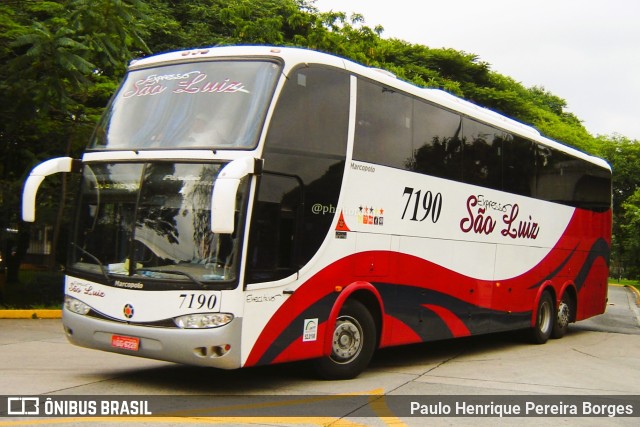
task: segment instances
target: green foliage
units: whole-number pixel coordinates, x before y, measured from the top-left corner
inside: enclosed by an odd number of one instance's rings
[[[636,278],[640,276],[640,239],[638,238],[640,235],[640,188],[637,188],[635,192],[627,199],[622,204],[622,220],[620,224],[620,243],[624,251],[623,255],[626,267],[628,277],[632,277]]]
[[[31,268],[20,270],[18,281],[14,282],[2,283],[5,279],[4,274],[0,274],[0,309],[48,308],[49,309],[60,309],[63,301],[64,276],[62,271],[49,271],[35,270]]]
[[[143,39],[147,34],[146,3],[140,0],[57,0],[59,1],[11,2],[0,4],[0,137],[0,185],[0,230],[19,228],[21,237],[28,233],[28,227],[19,223],[19,208],[22,183],[30,168],[43,159],[63,155],[78,156],[106,103],[106,91],[112,92],[123,73],[127,62],[132,58],[148,51]],[[40,203],[41,219],[55,218],[54,243],[55,248],[65,214],[67,181],[63,179],[51,179],[45,186]],[[25,247],[20,250],[22,256],[27,251]]]
[[[93,63],[92,67],[103,71],[107,70],[120,75],[126,63],[133,57],[150,51],[143,39],[148,33],[145,25],[149,22],[149,7],[143,0],[126,0],[122,1],[106,0],[69,0],[68,5],[69,27],[82,43],[91,53],[90,58]]]
[[[637,215],[640,208],[640,196],[638,192],[640,181],[640,141],[634,141],[619,135],[609,137],[603,136],[597,138],[597,154],[606,159],[612,167],[613,171],[613,233],[612,256],[612,269],[617,271],[616,277],[621,276],[633,279],[640,279],[640,251],[637,247],[640,243],[640,230]]]
[[[150,34],[145,40],[153,52],[159,52],[208,46],[238,44],[265,44],[280,45],[288,43],[293,39],[304,41],[312,25],[313,15],[307,13],[305,3],[292,0],[265,0],[260,2],[251,0],[196,0],[188,2],[180,2],[165,0],[150,0],[146,2],[151,10],[152,19],[147,28]]]

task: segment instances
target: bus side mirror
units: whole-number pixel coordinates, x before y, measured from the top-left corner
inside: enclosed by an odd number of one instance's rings
[[[219,173],[214,186],[211,205],[211,228],[212,232],[222,234],[232,234],[234,230],[237,192],[241,179],[250,174],[261,172],[261,160],[252,158],[243,158],[234,160],[226,165]]]
[[[38,189],[45,177],[62,172],[66,172],[79,171],[81,166],[81,160],[70,158],[72,157],[61,157],[48,160],[33,168],[26,181],[23,189],[22,204],[22,219],[26,222],[35,222],[35,202]]]

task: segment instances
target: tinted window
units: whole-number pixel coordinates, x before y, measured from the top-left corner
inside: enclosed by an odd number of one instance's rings
[[[354,159],[400,168],[405,168],[407,163],[411,156],[412,99],[401,93],[391,89],[365,81],[358,80],[358,89]]]
[[[609,171],[556,149],[505,132],[497,128],[460,115],[410,96],[371,82],[358,80],[357,120],[354,147],[354,159],[408,170],[434,176],[587,209],[606,210],[610,206],[611,178]]]
[[[502,189],[502,144],[507,135],[494,128],[467,118],[463,119],[463,139],[464,143],[463,154],[463,178],[464,182],[496,189]]]
[[[265,174],[261,179],[251,225],[251,233],[249,242],[248,283],[282,279],[304,264],[315,254],[326,237],[333,220],[343,178],[347,143],[350,85],[350,75],[338,70],[312,65],[294,70],[288,78],[277,104],[267,136],[263,157]],[[322,206],[321,211],[314,210],[314,206]]]
[[[271,150],[299,151],[307,155],[315,154],[344,156],[346,150],[348,121],[349,89],[349,78],[347,74],[320,67],[310,67],[297,69],[289,77],[278,102],[269,130],[267,147]]]
[[[610,205],[611,184],[609,171],[555,149],[538,145],[537,150],[536,178],[537,184],[535,197],[581,208],[597,210],[607,210]]]
[[[251,242],[248,257],[248,279],[251,283],[266,280],[272,280],[289,276],[296,271],[297,263],[295,246],[298,242],[297,235],[301,232],[297,228],[300,223],[299,216],[303,207],[301,186],[296,178],[265,173],[261,178],[258,196],[253,213],[253,222],[250,236]]]
[[[563,153],[546,146],[536,145],[536,190],[535,197],[560,203],[571,204],[573,186],[571,182],[573,180],[569,176],[569,169],[577,170],[575,162],[571,168],[572,161],[567,155]]]
[[[577,181],[574,190],[574,201],[578,207],[600,211],[605,211],[611,207],[611,174],[606,170],[587,163],[584,172]]]
[[[505,141],[503,145],[503,190],[525,196],[533,196],[536,184],[535,165],[535,145],[530,141],[518,136],[510,136],[509,140]]]
[[[462,143],[461,136],[462,124],[461,119],[458,115],[426,103],[416,100],[414,104],[413,153],[408,169],[413,171],[456,180],[460,180],[462,176]]]

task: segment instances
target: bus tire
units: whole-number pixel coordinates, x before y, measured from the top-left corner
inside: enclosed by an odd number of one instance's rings
[[[536,310],[536,316],[535,325],[530,330],[530,339],[533,344],[544,344],[548,340],[552,333],[555,321],[555,306],[551,293],[544,291],[540,297]]]
[[[575,304],[573,296],[569,292],[565,291],[563,294],[556,313],[553,329],[551,337],[556,339],[561,338],[566,334],[569,324],[573,321],[575,314]]]
[[[315,369],[321,377],[328,380],[338,380],[355,378],[366,368],[370,361],[376,348],[377,336],[375,322],[370,312],[363,304],[356,300],[348,300],[342,308],[335,324],[332,339],[331,355],[315,360]]]

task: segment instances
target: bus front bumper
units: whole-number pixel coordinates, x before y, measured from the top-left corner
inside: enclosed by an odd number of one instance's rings
[[[224,369],[235,369],[241,367],[241,318],[235,318],[228,324],[219,328],[201,329],[186,329],[139,326],[109,321],[81,315],[63,309],[63,323],[67,338],[73,345],[133,356],[167,361],[191,365],[206,366]]]

